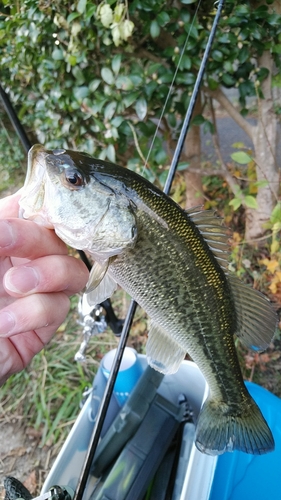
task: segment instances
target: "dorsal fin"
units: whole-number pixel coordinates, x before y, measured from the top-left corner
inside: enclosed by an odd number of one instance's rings
[[[228,256],[229,252],[228,237],[228,229],[222,225],[222,219],[214,214],[213,210],[204,210],[200,207],[196,207],[186,211],[189,216],[196,225],[219,263],[226,273],[230,284],[235,304],[235,308],[237,317],[237,329],[236,334],[247,347],[258,351],[262,351],[266,349],[270,343],[274,335],[277,322],[277,316],[272,306],[267,298],[258,291],[243,283],[236,277],[228,274]]]
[[[213,253],[221,267],[226,271],[228,271],[229,260],[228,228],[223,225],[222,218],[215,215],[215,210],[204,210],[200,207],[194,207],[185,211],[196,225],[210,249]]]

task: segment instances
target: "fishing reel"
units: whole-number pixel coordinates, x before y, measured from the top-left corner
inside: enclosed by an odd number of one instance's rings
[[[7,476],[4,480],[5,497],[4,500],[73,500],[74,495],[74,491],[68,486],[60,486],[56,485],[51,487],[48,491],[34,498],[32,496],[28,489],[17,479],[11,476]]]
[[[112,307],[110,300],[106,300],[100,304],[89,306],[84,294],[79,298],[78,307],[78,322],[83,328],[83,339],[79,348],[74,357],[75,361],[82,363],[86,361],[86,351],[90,341],[91,337],[103,333],[107,327],[110,327],[115,336],[120,336],[122,331],[124,321],[117,318]]]
[[[81,296],[78,303],[78,323],[83,327],[82,336],[83,334],[83,339],[79,348],[74,357],[75,361],[82,363],[86,361],[86,351],[90,341],[91,337],[99,334],[104,332],[108,325],[105,316],[104,311],[101,305],[96,305],[92,307],[89,306],[83,296]]]

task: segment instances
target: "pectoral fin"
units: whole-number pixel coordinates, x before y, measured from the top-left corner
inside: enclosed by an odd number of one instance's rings
[[[93,265],[86,288],[85,292],[87,301],[89,305],[94,305],[99,304],[112,295],[117,288],[117,284],[113,278],[109,275],[108,270],[109,263],[110,259],[101,264],[97,262]]]
[[[274,335],[277,324],[277,315],[268,299],[258,291],[251,288],[235,277],[231,276],[228,276],[234,299],[237,318],[237,329],[236,334],[247,347],[257,351],[262,351],[266,349],[270,343]]]
[[[159,372],[166,374],[170,374],[175,373],[178,369],[185,356],[186,352],[169,334],[158,325],[152,322],[150,327],[146,349],[147,358],[149,365]]]

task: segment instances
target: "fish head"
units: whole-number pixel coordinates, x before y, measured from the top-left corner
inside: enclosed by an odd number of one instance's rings
[[[126,248],[134,246],[137,236],[137,225],[132,202],[122,193],[117,179],[114,183],[111,177],[109,184],[100,176],[96,177],[92,170],[88,169],[87,162],[88,155],[79,153],[79,161],[76,161],[75,153],[63,149],[47,150],[42,145],[36,145],[31,148],[28,157],[28,168],[21,198],[19,202],[21,218],[32,220],[48,228],[54,229],[57,234],[64,242],[72,247],[90,252],[96,257],[100,254],[104,259],[122,252]]]

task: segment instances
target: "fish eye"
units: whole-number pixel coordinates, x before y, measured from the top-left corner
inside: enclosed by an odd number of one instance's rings
[[[78,189],[83,186],[84,186],[85,183],[82,175],[78,172],[71,169],[69,169],[65,171],[65,179],[67,183],[71,189]]]

